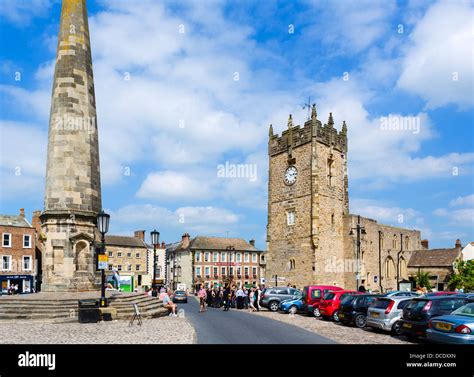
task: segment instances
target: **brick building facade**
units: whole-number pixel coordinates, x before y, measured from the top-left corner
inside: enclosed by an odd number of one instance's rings
[[[25,217],[24,209],[21,208],[19,216],[9,215],[0,215],[0,232],[1,236],[0,251],[0,282],[2,294],[6,294],[11,285],[18,285],[18,293],[28,293],[32,292],[36,284],[36,271],[37,267],[35,259],[35,248],[36,242],[35,229],[28,221]]]
[[[106,251],[108,255],[108,270],[107,275],[112,277],[112,271],[116,270],[120,276],[121,280],[121,288],[132,291],[143,284],[142,279],[147,273],[147,258],[148,248],[144,240],[144,231],[138,231],[132,236],[122,236],[106,235]]]
[[[178,283],[183,283],[191,290],[196,290],[203,286],[210,286],[232,284],[237,286],[250,285],[258,285],[262,283],[262,271],[264,264],[261,260],[262,251],[256,248],[253,240],[248,242],[240,238],[206,237],[198,236],[191,239],[189,234],[185,233],[180,242],[168,245],[167,249],[169,274],[169,284],[174,290]]]

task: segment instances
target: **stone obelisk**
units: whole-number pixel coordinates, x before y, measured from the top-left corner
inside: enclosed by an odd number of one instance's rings
[[[42,262],[43,270],[42,291],[80,291],[98,289],[100,285],[100,280],[95,268],[94,243],[96,232],[96,217],[101,208],[101,194],[98,137],[95,97],[87,12],[85,0],[63,0],[52,94],[48,141],[45,200],[44,211],[41,216],[42,232],[45,237]]]

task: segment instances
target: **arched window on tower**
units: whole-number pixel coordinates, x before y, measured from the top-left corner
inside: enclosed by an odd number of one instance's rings
[[[407,235],[405,238],[405,250],[409,250],[409,238]]]
[[[395,265],[393,260],[391,257],[387,257],[384,268],[385,276],[387,279],[391,279],[395,277]]]
[[[394,235],[393,237],[392,246],[393,250],[396,250],[397,248],[397,235]]]

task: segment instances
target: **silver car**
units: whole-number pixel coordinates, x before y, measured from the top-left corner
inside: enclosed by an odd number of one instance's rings
[[[368,309],[366,321],[366,325],[369,327],[376,328],[391,332],[395,335],[400,335],[401,326],[400,319],[403,313],[403,308],[411,301],[412,297],[405,297],[394,296],[390,297],[381,297],[374,301]]]

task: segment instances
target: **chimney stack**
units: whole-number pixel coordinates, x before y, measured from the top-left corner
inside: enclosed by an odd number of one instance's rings
[[[145,239],[145,230],[139,230],[134,232],[134,237],[140,238],[143,242]]]
[[[190,241],[190,237],[189,233],[184,233],[182,236],[182,247],[183,249],[187,249],[189,245]]]
[[[253,239],[252,238],[249,242],[249,243],[251,246],[255,246],[255,240]]]
[[[33,212],[32,219],[32,224],[33,228],[35,228],[36,233],[39,234],[41,233],[41,223],[40,218],[41,212],[40,210],[36,210]]]
[[[166,249],[166,244],[163,240],[161,244],[161,249]]]
[[[24,218],[25,216],[25,212],[24,208],[20,208],[20,211],[19,216]]]
[[[421,241],[421,245],[423,249],[429,249],[429,241],[426,239],[422,240]]]
[[[455,248],[461,249],[462,247],[460,239],[457,239],[455,244]]]

